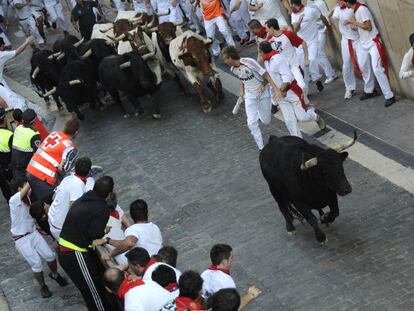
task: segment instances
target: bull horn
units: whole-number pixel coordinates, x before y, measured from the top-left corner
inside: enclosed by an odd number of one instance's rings
[[[73,45],[74,47],[78,47],[84,42],[84,38],[82,37],[83,38],[74,44]]]
[[[76,84],[81,84],[82,83],[81,80],[77,79],[69,81],[68,85],[69,84],[71,86],[78,85]]]
[[[123,62],[120,66],[119,65],[120,69],[124,69],[130,67],[131,66],[131,62],[129,61],[124,63]]]
[[[147,47],[145,45],[141,45],[143,46],[138,47],[138,52],[140,52],[144,51]]]
[[[154,27],[155,23],[155,13],[152,17],[151,21],[150,22],[145,24],[145,29],[146,31],[149,27],[150,28]]]
[[[308,170],[309,169],[317,165],[318,163],[318,161],[316,157],[314,157],[310,159],[305,162],[304,158],[304,154],[302,154],[302,162],[300,167],[302,171]]]
[[[210,38],[207,38],[203,40],[205,45],[208,45],[212,43],[214,41]]]
[[[183,21],[179,23],[175,23],[173,24],[177,27],[178,26],[183,26],[187,23],[186,22],[183,18],[182,20]]]
[[[112,37],[108,35],[107,37],[115,42],[119,42],[120,41],[126,37],[126,34],[124,33],[119,36],[115,38]]]
[[[53,60],[51,59],[56,58],[60,56],[63,52],[58,52],[53,54],[51,54],[48,58],[49,60]]]
[[[93,50],[89,49],[81,56],[81,59],[85,59],[92,55],[92,51]]]
[[[151,52],[144,55],[142,55],[142,59],[145,60],[146,60],[155,56],[155,51],[153,52]]]
[[[351,140],[347,143],[340,145],[335,148],[334,149],[339,153],[345,150],[346,149],[350,148],[353,144],[354,145],[357,139],[357,134],[355,130],[354,132],[354,136],[352,140]]]
[[[154,32],[158,30],[158,26],[155,26],[153,27],[145,30],[148,32]]]
[[[33,72],[32,75],[32,79],[35,79],[39,72],[40,72],[40,68],[38,67],[36,67]]]
[[[171,10],[169,8],[167,12],[159,13],[155,13],[155,15],[159,16],[157,17],[164,16],[170,15]]]
[[[56,89],[58,88],[54,87],[52,89],[43,95],[44,99],[46,97],[48,97],[53,94],[58,90]]]
[[[115,27],[113,25],[107,29],[103,30],[102,29],[98,30],[102,33],[105,33],[113,29]]]
[[[60,55],[55,58],[58,60],[60,60],[64,58],[65,57],[65,53],[63,52],[61,53],[60,54]]]

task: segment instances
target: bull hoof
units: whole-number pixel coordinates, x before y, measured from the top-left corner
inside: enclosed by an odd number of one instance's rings
[[[326,240],[322,242],[320,242],[321,247],[322,246],[325,246],[327,244],[328,240],[327,236],[326,235]]]
[[[123,117],[125,119],[129,118],[130,116],[130,114],[124,114]]]
[[[154,119],[158,120],[159,119],[161,118],[161,114],[152,113],[154,114],[152,115]]]
[[[202,108],[204,113],[210,113],[212,110],[212,106],[210,102],[209,104],[205,106],[204,107],[204,104]]]
[[[289,236],[295,236],[296,234],[296,230],[292,231],[289,231],[287,232]]]
[[[325,234],[321,231],[316,233],[316,238],[318,242],[322,245],[326,243],[328,239],[327,238],[326,234]]]

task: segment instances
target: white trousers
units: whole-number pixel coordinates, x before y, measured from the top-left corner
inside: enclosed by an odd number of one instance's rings
[[[296,136],[302,138],[302,134],[297,121],[304,122],[316,121],[318,117],[313,108],[309,109],[305,111],[302,106],[299,99],[296,95],[289,95],[282,100],[278,102],[281,111],[287,128],[291,136]]]
[[[50,19],[50,20],[52,23],[57,21],[58,20],[60,21],[61,27],[63,31],[67,31],[68,29],[68,24],[66,20],[63,12],[63,8],[61,3],[59,2],[54,5],[50,6],[46,6],[46,9],[49,15]]]
[[[55,253],[51,249],[45,240],[36,229],[34,232],[14,242],[17,250],[24,258],[29,264],[33,272],[38,273],[43,271],[43,260],[50,262],[56,259]]]
[[[265,91],[260,98],[254,98],[247,96],[244,97],[246,115],[247,117],[247,124],[250,131],[259,149],[263,149],[264,145],[261,131],[259,125],[259,120],[264,124],[269,124],[271,120],[271,100],[268,91]]]
[[[319,47],[318,50],[318,60],[320,65],[324,71],[326,77],[328,78],[332,78],[336,76],[336,74],[326,54],[325,48],[326,38],[326,32],[321,30],[318,34]]]
[[[352,91],[356,89],[356,83],[355,72],[350,53],[348,39],[343,37],[341,40],[341,49],[343,64],[342,69],[344,82],[345,84],[346,90],[350,90]],[[352,41],[352,46],[357,60],[357,64],[359,59],[362,57],[361,53],[363,53],[361,44],[359,39]]]
[[[296,49],[299,62],[300,65],[304,71],[306,85],[308,84],[310,75],[311,80],[315,82],[321,79],[322,76],[319,71],[319,63],[318,58],[319,42],[318,40],[314,40],[310,42],[306,42],[308,49],[309,66],[305,66],[304,52],[302,47]]]
[[[121,0],[113,0],[113,2],[115,6],[118,11],[123,11],[128,10],[127,6],[126,5],[126,1],[122,2]]]
[[[231,46],[234,46],[235,44],[231,34],[228,28],[227,23],[223,16],[219,16],[209,20],[204,20],[204,24],[206,32],[207,37],[208,37],[214,40],[212,45],[212,49],[213,55],[218,56],[220,53],[220,48],[219,44],[217,40],[215,40],[215,36],[216,26],[222,34],[227,44]]]
[[[364,82],[364,92],[369,93],[373,92],[375,86],[374,75],[377,80],[385,99],[391,99],[394,95],[392,91],[379,54],[376,44],[373,42],[368,46],[363,46],[358,61],[362,74]]]
[[[57,229],[57,227],[53,226],[50,221],[49,219],[49,221],[50,231],[52,235],[56,240],[57,241],[59,241],[60,233],[61,233],[61,229]]]
[[[36,26],[36,24],[35,19],[31,16],[26,19],[22,20],[19,20],[19,23],[24,33],[25,33],[26,37],[30,36],[32,34],[34,35],[35,41],[38,45],[43,44],[44,44],[44,40],[41,36]]]

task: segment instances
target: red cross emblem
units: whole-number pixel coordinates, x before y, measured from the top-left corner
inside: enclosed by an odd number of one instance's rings
[[[58,134],[53,134],[55,135],[49,135],[45,141],[43,146],[45,149],[52,148],[56,147],[59,143],[61,138]]]

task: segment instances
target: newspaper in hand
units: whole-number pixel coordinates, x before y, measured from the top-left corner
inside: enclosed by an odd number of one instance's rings
[[[241,106],[242,105],[244,101],[243,97],[238,97],[238,99],[235,106],[234,107],[232,111],[232,112],[234,115],[238,114],[239,110],[240,110]]]

